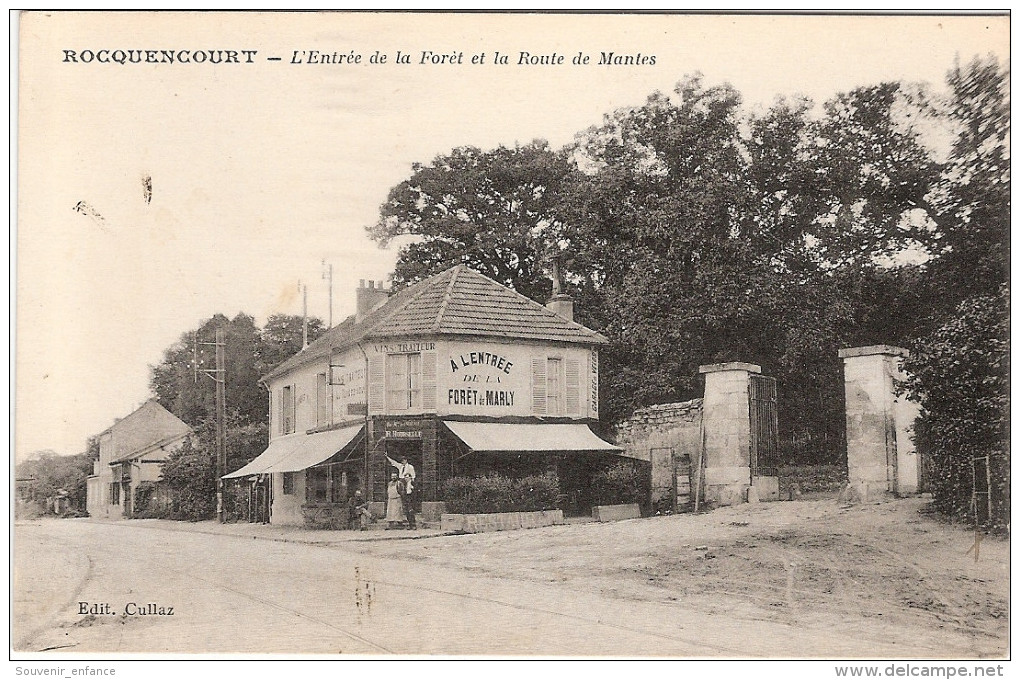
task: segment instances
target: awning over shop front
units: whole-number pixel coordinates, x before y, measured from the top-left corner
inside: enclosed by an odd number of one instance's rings
[[[584,424],[543,424],[495,423],[443,421],[447,428],[472,450],[480,453],[495,452],[621,452],[621,448],[599,438]]]
[[[243,477],[248,475],[281,472],[294,472],[303,470],[323,462],[350,445],[358,439],[364,430],[363,424],[355,426],[311,434],[298,434],[290,435],[273,440],[265,451],[252,461],[240,469],[224,476],[225,479]]]

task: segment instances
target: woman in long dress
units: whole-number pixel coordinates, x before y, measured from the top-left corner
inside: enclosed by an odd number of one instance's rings
[[[399,481],[396,473],[393,473],[388,484],[387,492],[386,521],[390,523],[399,522],[403,522],[405,518],[399,486],[402,482]]]

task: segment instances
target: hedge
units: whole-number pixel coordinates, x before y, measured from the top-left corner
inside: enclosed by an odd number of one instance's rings
[[[595,474],[592,481],[593,505],[611,505],[636,503],[645,504],[651,482],[643,483],[642,475],[637,465],[625,462],[620,462]]]
[[[441,497],[445,501],[447,513],[480,513],[523,512],[556,509],[559,492],[559,479],[554,473],[517,478],[491,473],[481,476],[469,477],[463,476],[453,477],[441,483]]]

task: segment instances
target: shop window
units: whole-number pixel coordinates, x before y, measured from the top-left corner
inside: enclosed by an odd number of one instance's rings
[[[306,475],[307,493],[307,500],[311,502],[324,502],[328,500],[331,475],[328,467],[313,467],[308,470]]]
[[[285,495],[293,495],[294,493],[295,473],[291,472],[283,472],[282,487],[282,493]]]
[[[422,386],[422,360],[420,352],[413,354],[389,354],[386,358],[386,406],[388,411],[398,411],[421,408]]]

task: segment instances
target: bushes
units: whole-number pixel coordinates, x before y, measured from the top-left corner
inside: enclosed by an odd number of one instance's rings
[[[595,473],[592,479],[593,505],[611,505],[637,503],[643,505],[646,501],[647,491],[650,487],[650,481],[642,480],[642,475],[636,464],[620,462],[607,469]]]
[[[475,477],[452,477],[441,484],[441,494],[446,504],[447,511],[451,513],[482,513],[521,512],[547,510],[556,508],[559,491],[559,484],[557,475],[553,473],[542,474],[513,479],[496,473]]]
[[[1009,291],[1004,285],[997,295],[974,296],[958,306],[956,316],[916,343],[905,367],[914,375],[907,386],[923,408],[915,431],[918,450],[930,460],[932,494],[935,508],[946,515],[974,520],[993,530],[1008,531],[1010,518],[1009,475],[1010,442],[1009,383]],[[972,461],[979,458],[978,479],[985,479],[984,456],[990,459],[992,510],[990,518],[983,502],[976,518],[971,506],[972,480]],[[984,492],[986,483],[979,483],[978,491]]]
[[[213,518],[216,513],[216,474],[213,454],[200,444],[195,445],[189,437],[180,448],[171,454],[163,465],[162,472],[163,480],[168,486],[170,502],[169,515],[171,519],[196,521]]]

